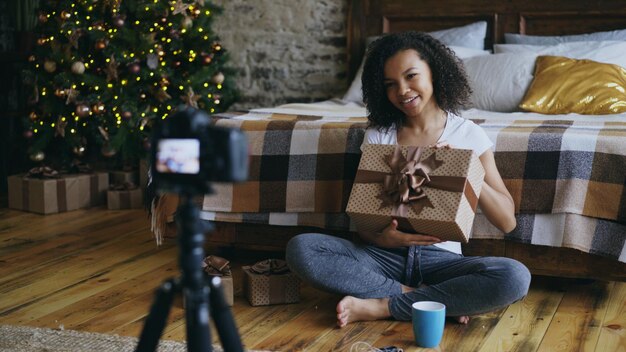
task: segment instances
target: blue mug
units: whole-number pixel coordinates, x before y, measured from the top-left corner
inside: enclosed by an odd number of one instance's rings
[[[438,302],[428,301],[413,302],[412,309],[412,318],[413,330],[416,344],[421,347],[428,348],[432,348],[438,346],[443,336],[445,322],[446,308],[444,304]]]

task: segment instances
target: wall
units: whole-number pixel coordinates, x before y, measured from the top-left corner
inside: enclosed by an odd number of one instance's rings
[[[225,11],[216,17],[213,28],[230,56],[230,66],[237,70],[237,85],[241,94],[241,99],[233,108],[238,109],[270,106],[293,102],[311,102],[342,96],[347,88],[346,35],[348,0],[213,0]]]

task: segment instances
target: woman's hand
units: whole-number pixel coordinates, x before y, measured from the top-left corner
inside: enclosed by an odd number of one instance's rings
[[[393,219],[389,225],[380,233],[365,233],[359,232],[362,238],[371,243],[385,248],[408,247],[414,245],[419,245],[421,246],[430,245],[441,242],[441,240],[432,236],[406,233],[397,229],[398,223],[396,219]]]
[[[449,143],[445,141],[442,141],[437,143],[433,145],[428,146],[437,149],[453,149],[453,146],[449,144]]]

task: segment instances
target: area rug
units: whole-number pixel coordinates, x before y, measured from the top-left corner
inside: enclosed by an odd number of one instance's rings
[[[0,352],[110,352],[133,352],[138,342],[138,338],[67,330],[60,330],[4,325],[0,325]],[[187,352],[186,343],[177,341],[161,340],[157,352]],[[220,346],[214,345],[213,352],[224,352]]]

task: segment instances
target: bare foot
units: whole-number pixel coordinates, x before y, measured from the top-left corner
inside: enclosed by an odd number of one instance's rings
[[[359,321],[366,321],[383,319],[391,317],[388,307],[388,298],[376,299],[361,299],[350,296],[346,296],[338,303],[336,308],[337,314],[337,324],[340,328],[345,326],[349,323]]]
[[[470,317],[468,316],[458,316],[456,317],[451,317],[455,320],[460,324],[461,324],[465,325],[469,323]]]

